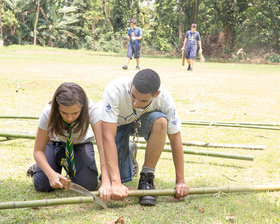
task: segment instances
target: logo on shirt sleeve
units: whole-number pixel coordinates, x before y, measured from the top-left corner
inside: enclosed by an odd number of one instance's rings
[[[178,121],[177,117],[176,116],[176,111],[174,108],[172,111],[172,117],[171,124],[173,125],[177,125]]]
[[[106,106],[106,110],[105,111],[109,113],[111,112],[111,105],[109,104],[107,105]]]

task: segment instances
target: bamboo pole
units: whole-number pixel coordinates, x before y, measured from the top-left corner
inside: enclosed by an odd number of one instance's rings
[[[231,159],[248,160],[253,161],[255,157],[248,155],[233,154],[217,152],[209,151],[205,151],[188,149],[184,149],[184,154],[198,155],[214,157],[226,158]],[[11,132],[0,130],[0,136],[10,138],[18,138],[35,139],[35,134],[29,133],[15,132]],[[172,151],[170,147],[166,147],[162,150],[165,152],[172,152]],[[141,144],[136,146],[139,149],[145,149],[146,147],[145,145]]]
[[[205,151],[188,149],[184,149],[184,154],[198,155],[214,157],[226,158],[231,159],[248,160],[253,161],[255,157],[248,155],[233,154],[217,152],[209,151]],[[35,134],[29,133],[15,132],[11,132],[0,130],[0,137],[13,138],[18,138],[35,139]],[[137,147],[139,149],[144,149],[147,147],[143,144],[138,144]],[[166,147],[162,150],[165,152],[172,152],[171,148],[170,147]]]
[[[247,126],[251,126],[254,128],[262,128],[263,125],[265,127],[263,128],[269,127],[280,127],[280,124],[263,123],[245,122],[231,122],[213,121],[182,121],[181,123],[184,125],[195,125],[214,126],[220,126],[237,127],[241,127],[250,128]],[[0,119],[37,119],[40,117],[36,116],[28,116],[8,115],[0,115]],[[278,130],[280,130],[279,128],[275,129]]]
[[[274,127],[272,126],[262,126],[254,125],[256,126],[250,125],[241,125],[235,124],[219,123],[210,123],[196,122],[192,122],[186,121],[181,123],[183,124],[181,125],[190,125],[207,126],[216,126],[229,127],[244,128],[255,129],[272,130],[280,130],[280,127],[277,127],[278,125]]]
[[[0,119],[39,119],[39,117],[35,116],[26,116],[22,115],[24,116],[9,115],[0,115]]]
[[[71,204],[92,203],[94,199],[92,196],[81,196],[79,197],[75,197],[52,199],[48,199],[25,201],[18,201],[4,202],[0,202],[0,209],[11,209],[22,208],[37,207],[50,206]],[[189,195],[200,194],[213,194],[221,192],[224,193],[250,192],[263,192],[280,191],[280,185],[257,185],[255,186],[235,186],[213,187],[190,188]],[[175,189],[165,189],[161,190],[133,190],[129,191],[129,197],[137,197],[150,195],[153,196],[174,196],[176,192],[175,193]],[[99,196],[99,192],[96,191],[92,192],[95,196]]]
[[[184,123],[198,123],[196,124],[202,123],[211,125],[212,124],[227,124],[240,125],[257,126],[273,126],[280,127],[280,124],[263,123],[246,122],[231,122],[215,121],[182,121],[182,125]]]
[[[266,146],[264,145],[251,145],[233,144],[226,144],[216,143],[198,142],[187,142],[183,141],[182,144],[185,146],[205,147],[222,148],[234,148],[247,149],[258,150],[262,150],[266,149]],[[143,139],[140,139],[136,142],[139,143],[145,143],[147,142]],[[170,145],[170,142],[168,141],[165,143],[168,145]]]
[[[183,150],[184,154],[199,155],[203,156],[216,157],[231,159],[235,159],[253,161],[255,157],[248,155],[233,154],[227,153],[217,152],[209,151],[195,150],[189,149],[185,149]],[[142,145],[138,145],[137,143],[137,149],[146,149],[146,145],[140,144]],[[172,152],[172,149],[169,147],[164,147],[163,151],[166,152]]]
[[[0,137],[13,138],[20,138],[31,139],[35,139],[35,135],[37,134],[25,132],[13,132],[4,130],[0,130]]]

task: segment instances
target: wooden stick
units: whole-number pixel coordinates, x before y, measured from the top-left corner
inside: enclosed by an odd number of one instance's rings
[[[19,81],[20,82],[18,78],[17,83],[16,93],[17,92],[19,91],[19,83],[20,85]]]
[[[35,207],[50,206],[71,204],[92,203],[94,198],[91,196],[85,196],[81,197],[71,197],[67,198],[47,199],[26,201],[22,201],[0,202],[0,209],[11,209],[22,208]],[[255,186],[235,186],[213,187],[190,188],[189,195],[200,194],[213,194],[221,192],[225,193],[248,192],[265,192],[280,191],[280,185],[257,185]],[[133,190],[129,191],[129,197],[137,197],[150,195],[153,196],[174,196],[176,192],[174,189],[165,189],[161,190]],[[99,196],[99,192],[95,191],[90,193],[94,194],[95,196]]]
[[[182,62],[182,66],[186,65],[185,64],[185,50],[182,50],[182,55],[181,56]]]

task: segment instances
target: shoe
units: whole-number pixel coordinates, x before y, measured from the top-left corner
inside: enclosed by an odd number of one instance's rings
[[[191,67],[187,70],[192,71],[193,71],[193,68]]]
[[[29,177],[33,177],[37,164],[35,163],[31,165],[30,165],[27,170],[26,173],[27,176]]]
[[[150,173],[145,173],[141,172],[140,174],[141,176],[139,180],[138,189],[139,190],[150,190],[155,189],[154,183],[154,174]],[[153,206],[156,204],[157,198],[156,196],[143,196],[139,198],[139,203],[142,205]]]
[[[121,67],[125,70],[129,69],[128,68],[128,67],[129,66],[125,65]]]
[[[137,153],[137,144],[132,142],[129,142],[129,150],[130,154],[133,164],[133,177],[136,177],[138,174],[139,170],[139,166],[136,159]]]
[[[188,65],[188,69],[186,70],[190,70],[190,65]]]
[[[140,70],[140,66],[138,64],[135,69],[138,70]]]

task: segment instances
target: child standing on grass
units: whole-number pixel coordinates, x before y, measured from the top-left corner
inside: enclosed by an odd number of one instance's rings
[[[91,101],[89,101],[82,87],[74,83],[62,83],[55,92],[52,100],[44,109],[39,119],[38,129],[35,140],[34,151],[34,158],[37,164],[29,168],[28,173],[32,173],[35,190],[42,192],[49,192],[56,188],[63,188],[61,179],[66,180],[66,177],[61,175],[62,167],[66,170],[67,174],[72,181],[82,186],[91,191],[96,190],[98,185],[97,177],[98,175],[94,154],[93,145],[94,136],[99,151],[100,159],[100,163],[102,174],[102,183],[99,189],[101,199],[107,201],[110,197],[110,182],[106,166],[102,141],[102,128],[100,118],[100,114],[96,105]],[[94,135],[90,131],[89,124],[91,125]],[[33,174],[32,169],[35,169]]]

